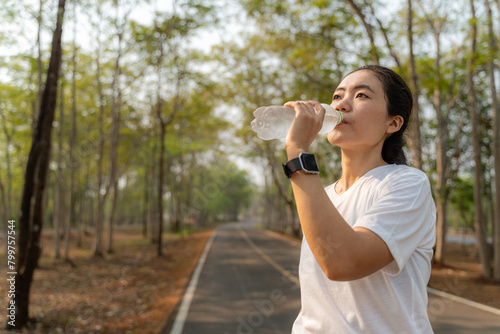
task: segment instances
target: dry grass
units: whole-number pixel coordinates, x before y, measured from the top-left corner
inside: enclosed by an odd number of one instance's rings
[[[435,289],[447,292],[458,296],[467,299],[498,308],[500,309],[500,284],[485,280],[481,278],[481,268],[478,257],[476,247],[471,245],[467,246],[453,243],[447,244],[446,253],[445,266],[434,266],[433,268],[429,285]]]
[[[163,257],[156,257],[156,247],[142,236],[139,228],[117,230],[115,237],[115,254],[106,254],[105,258],[91,258],[90,248],[91,237],[85,237],[85,248],[71,248],[70,255],[75,267],[61,260],[55,260],[52,255],[52,241],[50,236],[44,236],[44,251],[40,263],[40,268],[36,270],[31,292],[30,315],[33,319],[29,332],[38,333],[159,333],[166,323],[170,314],[174,309],[195,266],[211,231],[200,232],[185,236],[168,236]],[[7,280],[0,280],[0,291],[6,291]],[[7,305],[7,295],[1,294],[0,305]],[[0,326],[5,327],[3,314]]]

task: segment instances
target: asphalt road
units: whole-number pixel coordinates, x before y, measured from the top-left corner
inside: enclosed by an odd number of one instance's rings
[[[428,313],[435,334],[500,334],[500,310],[492,308],[451,295],[445,294],[439,291],[428,289],[429,292]]]
[[[252,333],[267,334],[289,334],[294,320],[300,309],[300,291],[297,278],[300,244],[268,231],[254,228],[251,223],[229,223],[218,228],[207,245],[207,251],[203,254],[187,289],[182,303],[176,312],[176,316],[161,333],[168,334],[248,334]],[[495,313],[479,308],[475,304],[438,292],[430,291],[428,311],[435,334],[448,333],[461,334],[500,333],[500,312]]]

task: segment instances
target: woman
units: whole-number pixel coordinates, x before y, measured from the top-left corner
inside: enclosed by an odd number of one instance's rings
[[[331,333],[433,333],[426,312],[427,298],[426,287],[430,276],[435,217],[435,208],[427,176],[419,170],[407,166],[403,150],[403,134],[408,123],[413,103],[411,92],[401,77],[391,70],[380,66],[365,66],[347,75],[334,92],[332,106],[343,114],[343,122],[328,134],[328,141],[342,149],[342,175],[340,180],[325,189],[322,185],[311,155],[306,153],[321,127],[326,110],[316,102],[289,102],[285,105],[295,109],[296,116],[285,142],[288,159],[293,162],[286,165],[285,171],[290,178],[304,235],[299,269],[302,308],[293,326],[293,334],[314,333],[322,334]],[[302,165],[294,163],[301,154]]]

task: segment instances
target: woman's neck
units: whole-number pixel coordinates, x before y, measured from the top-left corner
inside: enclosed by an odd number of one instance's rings
[[[348,190],[354,183],[369,171],[373,169],[387,164],[382,158],[381,154],[372,154],[372,152],[348,152],[342,151],[342,176],[336,185],[335,190],[338,194],[341,194]]]

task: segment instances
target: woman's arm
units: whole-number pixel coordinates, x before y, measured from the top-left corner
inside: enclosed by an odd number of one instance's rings
[[[341,281],[354,280],[367,276],[381,269],[393,261],[393,257],[384,241],[376,234],[364,228],[349,226],[331,202],[325,191],[318,175],[313,175],[300,172],[295,172],[291,178],[291,182],[304,235],[318,263],[327,277],[331,280]]]
[[[393,261],[393,257],[384,241],[376,234],[367,229],[359,227],[352,228],[338,212],[326,193],[318,175],[307,174],[302,171],[292,174],[291,182],[304,235],[316,259],[326,276],[332,280],[344,281],[358,279],[371,274],[381,269]],[[286,149],[289,160],[297,157],[302,152],[308,152],[310,145],[316,137],[322,125],[325,110],[317,103],[290,102],[287,106],[295,107],[296,117],[286,140]],[[318,107],[318,113],[312,106]]]

